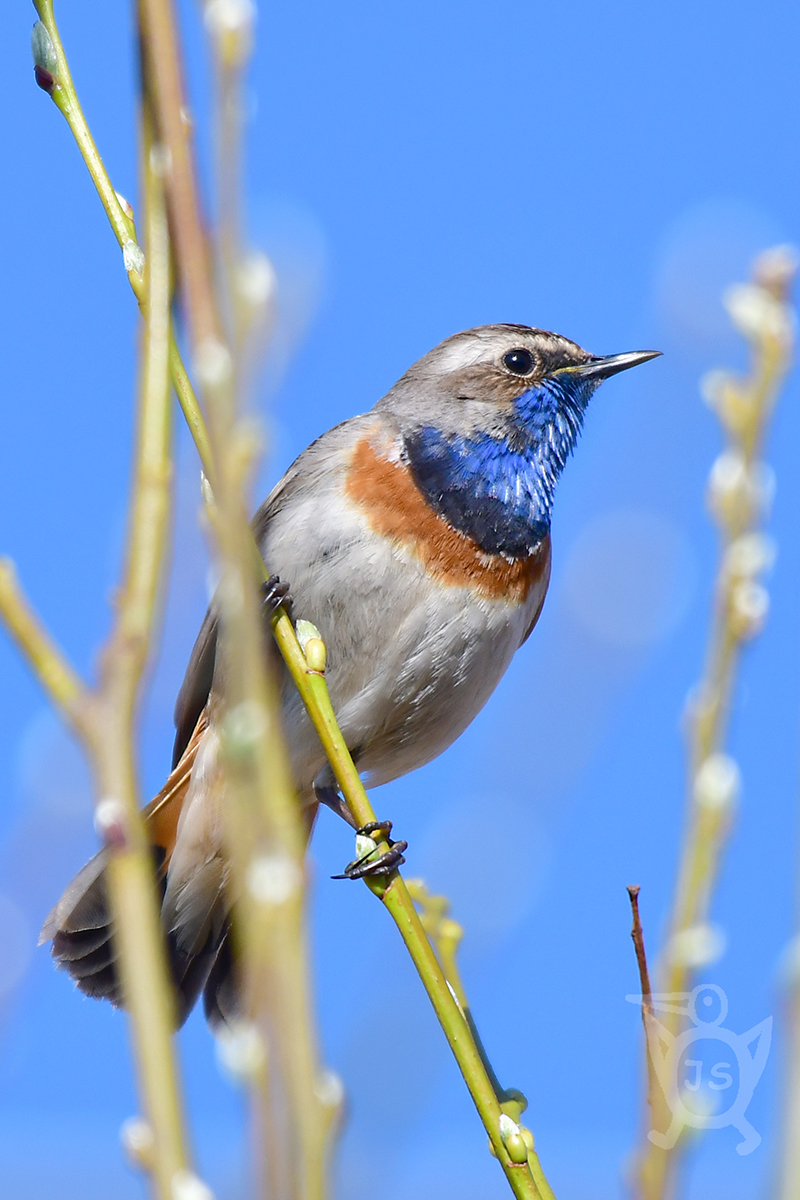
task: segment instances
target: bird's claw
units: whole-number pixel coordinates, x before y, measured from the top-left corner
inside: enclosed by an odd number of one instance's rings
[[[384,821],[375,821],[369,822],[356,831],[358,835],[371,837],[376,833],[386,834],[386,838],[390,845],[392,844],[388,836],[391,832],[393,824],[389,819]]]
[[[343,874],[334,876],[333,879],[357,879],[376,876],[380,877],[389,875],[405,861],[403,854],[409,844],[404,840],[392,841],[389,837],[392,827],[392,821],[373,821],[357,830],[357,835],[369,837],[376,833],[383,834],[389,848],[377,858],[371,858],[376,851],[372,848],[366,854],[350,863],[345,868]]]
[[[282,604],[291,617],[292,603],[293,603],[289,584],[282,581],[277,574],[272,574],[262,585],[262,604],[266,614],[271,617]]]

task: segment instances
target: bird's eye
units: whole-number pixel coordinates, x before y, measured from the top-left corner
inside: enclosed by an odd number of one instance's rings
[[[506,369],[516,375],[523,376],[528,375],[534,369],[535,361],[533,355],[527,349],[521,348],[517,348],[510,351],[503,356],[502,362]]]

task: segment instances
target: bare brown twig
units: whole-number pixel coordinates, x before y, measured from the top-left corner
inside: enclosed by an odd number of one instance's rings
[[[639,904],[638,899],[640,891],[640,885],[628,885],[627,890],[631,906],[633,923],[631,932],[631,936],[634,944],[640,979],[640,983],[643,1000],[643,1005],[650,1006],[651,988],[639,910]]]
[[[653,1014],[651,985],[639,909],[639,900],[640,886],[630,884],[627,888],[632,914],[631,937],[634,945],[640,981],[641,997],[641,1012],[645,1038],[645,1049],[647,1072],[647,1091],[648,1123],[652,1122],[654,1108],[659,1084],[651,1052],[650,1033],[647,1021]]]

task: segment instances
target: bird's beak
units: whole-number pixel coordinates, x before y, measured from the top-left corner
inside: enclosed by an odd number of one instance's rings
[[[561,369],[562,371],[582,378],[591,378],[599,381],[607,378],[612,375],[645,362],[659,356],[662,352],[654,351],[643,351],[641,352],[631,352],[608,356],[592,357],[586,363]]]

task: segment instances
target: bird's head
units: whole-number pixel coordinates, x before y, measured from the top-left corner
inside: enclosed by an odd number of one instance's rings
[[[511,556],[526,553],[549,529],[551,502],[556,481],[577,440],[589,400],[603,379],[657,356],[658,352],[648,351],[596,357],[560,335],[526,326],[501,324],[479,327],[451,336],[415,363],[376,407],[395,423],[404,441],[406,458],[419,486],[433,506],[455,526],[474,535],[480,525],[480,545]]]
[[[568,339],[551,332],[520,325],[502,324],[477,327],[451,336],[413,364],[377,406],[391,411],[403,425],[435,425],[444,433],[465,435],[506,430],[510,421],[534,421],[537,413],[546,421],[562,408],[567,413],[583,409],[600,383],[609,376],[657,356],[658,352],[637,352],[607,356],[595,356]]]

